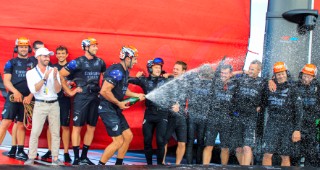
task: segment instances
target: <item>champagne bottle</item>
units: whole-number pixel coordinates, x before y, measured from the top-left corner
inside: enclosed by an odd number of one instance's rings
[[[127,102],[126,106],[130,106],[138,102],[139,100],[140,102],[140,98],[138,97],[130,97],[132,98],[128,98],[122,101],[123,102]]]

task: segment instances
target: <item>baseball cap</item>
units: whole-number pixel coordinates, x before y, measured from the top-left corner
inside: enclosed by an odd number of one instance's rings
[[[54,52],[52,51],[50,51],[46,48],[42,47],[40,48],[36,51],[35,56],[36,58],[41,55],[50,55],[50,56],[54,55]]]

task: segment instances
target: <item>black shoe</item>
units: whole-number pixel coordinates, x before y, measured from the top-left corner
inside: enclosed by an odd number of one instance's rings
[[[71,163],[72,161],[70,157],[69,153],[64,153],[64,162]]]
[[[16,150],[12,150],[12,148],[7,154],[7,156],[11,158],[15,158],[16,154]]]
[[[23,160],[24,161],[28,160],[28,155],[23,151],[21,152],[19,152],[17,153],[15,158],[19,160]]]
[[[73,165],[79,165],[79,159],[74,159],[72,166]]]
[[[52,158],[51,151],[49,150],[48,149],[47,153],[45,153],[42,157],[41,155],[41,160],[53,159]]]
[[[85,159],[81,159],[79,163],[81,165],[95,165],[95,164],[91,162],[88,158],[83,158]]]

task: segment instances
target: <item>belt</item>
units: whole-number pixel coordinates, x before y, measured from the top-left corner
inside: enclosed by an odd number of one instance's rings
[[[54,103],[58,101],[57,99],[55,100],[44,100],[36,99],[34,100],[38,102],[49,103]]]

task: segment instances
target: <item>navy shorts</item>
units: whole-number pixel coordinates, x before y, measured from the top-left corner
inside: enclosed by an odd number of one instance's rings
[[[231,137],[232,142],[232,146],[236,148],[239,147],[248,146],[252,148],[255,146],[256,140],[256,125],[257,120],[258,119],[254,118],[233,117],[233,121],[231,134],[232,138]]]
[[[116,137],[121,135],[123,131],[124,131],[130,128],[123,114],[122,115],[122,110],[118,108],[112,104],[107,101],[104,100],[100,102],[99,109],[99,115],[101,118],[106,128],[108,135],[112,137]]]
[[[98,118],[98,109],[100,101],[100,100],[96,94],[83,94],[79,93],[81,94],[76,94],[76,95],[74,99],[74,107],[73,122],[74,126],[84,126],[85,124],[86,123],[91,126],[96,126]]]
[[[60,122],[61,126],[69,126],[70,124],[70,114],[71,102],[70,98],[59,98],[58,101],[59,101],[60,111]]]
[[[231,143],[230,138],[231,138],[230,134],[232,121],[230,115],[226,113],[219,113],[221,114],[215,113],[215,114],[213,117],[212,115],[208,116],[205,135],[205,146],[213,146],[215,145],[215,141],[218,134],[219,133],[220,140],[220,144],[221,148],[229,148],[231,147]]]
[[[177,139],[175,139],[179,142],[187,142],[187,122],[185,117],[181,116],[176,116],[172,117],[169,117],[168,119],[168,123],[165,138],[167,144],[171,137],[174,133],[175,132]]]
[[[2,113],[2,119],[8,119],[13,121],[15,120],[21,122],[23,122],[24,116],[24,107],[22,103],[20,101],[19,103],[15,102],[11,102],[10,100],[6,100],[4,107],[4,109]]]
[[[292,154],[293,150],[292,134],[293,132],[292,127],[293,127],[292,123],[288,122],[283,122],[279,123],[279,120],[268,120],[265,130],[263,138],[263,152],[265,153],[269,153],[273,154],[274,153],[278,153],[279,155],[283,155],[288,156]]]

